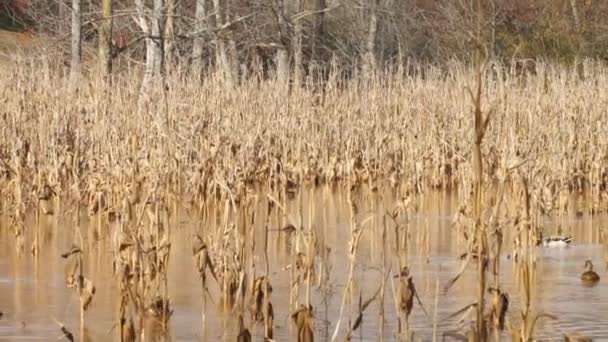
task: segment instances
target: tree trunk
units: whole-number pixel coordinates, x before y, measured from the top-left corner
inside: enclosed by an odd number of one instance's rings
[[[107,80],[110,76],[112,67],[112,31],[113,27],[112,8],[112,0],[102,0],[102,22],[99,28],[99,58],[101,75]]]
[[[66,36],[68,29],[67,25],[68,21],[68,12],[69,10],[67,5],[62,1],[57,1],[57,13],[58,19],[54,25],[58,36],[62,37]]]
[[[282,86],[286,86],[288,84],[290,71],[289,64],[289,59],[287,49],[283,46],[277,49],[276,57],[276,74],[275,76],[277,80]]]
[[[151,63],[153,56],[151,53],[152,43],[151,45],[150,30],[146,18],[144,0],[135,0],[138,17],[137,22],[141,29],[144,36],[144,40],[146,49],[146,61],[144,74],[144,78],[143,82],[142,87],[149,82],[148,80],[152,74],[152,70]]]
[[[312,51],[312,55],[314,59],[318,58],[318,50],[323,40],[323,27],[326,5],[326,0],[315,0],[315,11],[316,13],[314,18],[313,27]]]
[[[196,37],[194,38],[192,56],[192,65],[194,73],[198,78],[202,74],[203,64],[204,40],[202,36],[202,32],[205,27],[205,22],[207,13],[206,10],[206,0],[197,0],[196,3],[195,18],[196,22],[195,25]]]
[[[229,33],[228,45],[229,49],[229,54],[228,58],[230,71],[231,75],[230,76],[233,83],[238,84],[239,82],[239,72],[238,57],[238,53],[237,49],[236,42],[231,33]]]
[[[364,62],[368,73],[374,70],[376,66],[376,60],[375,51],[377,35],[378,25],[377,8],[380,0],[371,0],[370,13],[369,30],[366,45],[366,54]]]
[[[576,0],[570,0],[570,5],[574,21],[575,25],[575,28],[577,32],[580,32],[580,17],[579,17],[577,5]]]
[[[302,49],[303,33],[303,29],[302,18],[298,18],[294,25],[294,38],[292,44],[292,52],[294,59],[294,84],[297,88],[300,86],[303,61]],[[298,0],[297,10],[297,14],[301,14],[303,11],[303,0]]]
[[[154,0],[154,4],[151,33],[154,38],[153,41],[153,47],[152,52],[154,56],[153,65],[153,73],[155,77],[161,74],[163,70],[164,58],[164,50],[163,23],[164,17],[163,13],[164,7],[164,0]]]
[[[226,45],[225,38],[222,37],[222,28],[224,24],[223,13],[221,5],[220,0],[213,0],[213,2],[216,20],[216,27],[218,31],[216,34],[217,54],[218,59],[217,63],[223,71],[225,80],[230,87],[234,85],[232,77],[232,72],[228,58],[227,50]]]
[[[72,0],[72,4],[71,41],[71,53],[70,76],[70,91],[77,89],[79,81],[81,69],[81,58],[82,54],[81,47],[81,0]]]
[[[145,103],[147,102],[149,85],[153,75],[153,60],[154,56],[152,52],[152,39],[150,36],[150,29],[146,18],[144,0],[135,0],[138,17],[137,21],[144,36],[144,40],[146,49],[146,60],[143,78],[140,90],[138,105],[138,109],[142,112]]]
[[[278,28],[279,38],[281,44],[286,45],[287,43],[288,29],[286,24],[285,13],[284,1],[282,0],[275,0],[275,6],[277,13]]]
[[[176,12],[176,0],[167,0],[167,15],[165,25],[164,35],[165,39],[164,58],[164,62],[167,67],[170,67],[174,45],[175,26]]]
[[[275,57],[276,73],[276,77],[279,82],[287,83],[290,74],[289,65],[289,55],[288,51],[289,47],[288,45],[289,39],[289,30],[286,23],[284,1],[282,0],[275,0],[275,9],[277,13],[279,40],[281,45],[278,49]]]
[[[226,33],[228,50],[228,57],[229,67],[231,75],[230,76],[234,84],[239,84],[239,72],[238,57],[238,53],[236,45],[236,40],[234,39],[234,35],[231,29],[228,29]],[[229,6],[230,0],[225,0],[225,9],[224,20],[227,24],[231,22],[232,13],[230,11],[231,7]]]
[[[163,15],[162,11],[164,5],[163,0],[154,0],[154,9],[150,26],[146,17],[144,0],[135,0],[138,17],[137,21],[145,37],[146,53],[146,61],[143,80],[141,86],[138,107],[140,111],[144,109],[143,107],[149,98],[150,86],[153,80],[158,76],[162,76],[163,54],[163,39],[161,36]]]

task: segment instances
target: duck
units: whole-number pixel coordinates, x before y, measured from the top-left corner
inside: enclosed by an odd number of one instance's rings
[[[542,238],[542,242],[541,242],[544,247],[551,247],[549,248],[558,247],[565,247],[569,246],[572,241],[572,236],[567,236],[557,235],[555,236],[551,236],[544,238]]]
[[[582,273],[581,278],[582,282],[586,285],[594,286],[598,281],[599,283],[600,278],[598,274],[594,271],[593,270],[593,265],[590,259],[586,260],[585,265],[586,271]]]

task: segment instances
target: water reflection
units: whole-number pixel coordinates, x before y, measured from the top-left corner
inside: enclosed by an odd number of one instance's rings
[[[302,218],[305,227],[312,226],[316,232],[319,255],[315,260],[315,274],[325,281],[313,281],[310,296],[314,312],[313,331],[317,340],[330,340],[336,326],[349,269],[349,242],[351,238],[351,214],[357,222],[364,222],[353,274],[353,286],[344,311],[339,335],[341,340],[357,317],[359,303],[371,297],[382,283],[383,268],[397,275],[398,263],[395,251],[399,246],[393,223],[384,214],[395,208],[395,200],[389,192],[361,194],[356,200],[356,211],[351,210],[346,194],[320,188],[313,191],[304,191],[301,204],[297,196],[285,205],[287,216],[274,212],[269,221],[268,243],[269,271],[273,290],[271,297],[274,310],[274,336],[277,341],[291,340],[297,332],[290,316],[290,277],[291,251],[297,243],[289,225]],[[111,247],[107,226],[102,231],[100,241],[89,240],[84,269],[98,288],[91,309],[85,313],[86,326],[79,330],[79,300],[75,291],[65,287],[64,271],[65,261],[59,256],[71,246],[74,218],[50,216],[40,219],[43,236],[39,255],[35,257],[28,253],[33,236],[34,218],[27,221],[25,254],[18,253],[8,219],[3,217],[0,229],[0,309],[4,314],[0,319],[0,340],[52,340],[62,335],[57,321],[66,325],[80,340],[89,341],[121,340],[118,311],[120,298],[117,282],[113,276]],[[543,220],[548,231],[556,231],[560,225],[574,236],[574,243],[567,249],[540,249],[532,305],[533,311],[550,313],[559,319],[539,319],[536,336],[540,339],[560,338],[565,333],[575,332],[598,339],[608,338],[608,276],[605,269],[599,227],[608,225],[606,216],[569,215],[561,218]],[[460,317],[452,317],[453,313],[476,300],[477,278],[474,266],[469,266],[461,278],[447,294],[442,287],[459,271],[462,236],[451,225],[457,198],[444,193],[427,195],[417,200],[418,212],[410,215],[406,224],[409,238],[408,259],[412,276],[421,299],[431,318],[427,318],[416,303],[410,317],[411,329],[415,336],[427,341],[433,337],[433,317],[437,309],[437,329],[440,334],[461,329]],[[180,208],[180,216],[174,217],[168,281],[169,296],[173,313],[169,322],[169,330],[174,341],[235,340],[239,330],[236,315],[223,315],[216,297],[206,296],[205,330],[202,326],[203,290],[191,255],[192,235],[218,219],[212,215],[204,222],[193,216],[188,216],[186,208]],[[387,279],[384,303],[377,300],[366,309],[361,326],[354,334],[354,340],[375,341],[382,335],[387,340],[394,340],[398,327],[398,317],[394,299],[398,278]],[[502,291],[509,293],[510,304],[507,321],[517,326],[522,301],[511,254],[510,237],[506,232],[499,277]],[[264,274],[264,206],[260,205],[255,219],[256,273]],[[593,261],[602,279],[597,286],[589,288],[581,286],[580,276],[586,258]],[[259,341],[264,333],[262,325],[249,326],[252,333]],[[218,294],[218,285],[209,280],[209,293]],[[386,226],[387,244],[383,247],[382,228]],[[302,302],[306,291],[301,291]]]

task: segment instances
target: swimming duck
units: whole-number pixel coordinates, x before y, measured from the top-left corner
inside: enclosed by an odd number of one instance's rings
[[[542,245],[545,247],[565,247],[569,246],[572,241],[572,237],[570,236],[564,236],[558,235],[556,236],[550,236],[542,239]]]
[[[582,273],[581,278],[581,279],[585,285],[595,285],[600,279],[599,275],[594,271],[593,270],[593,265],[591,261],[592,260],[586,260],[585,265],[586,271]]]

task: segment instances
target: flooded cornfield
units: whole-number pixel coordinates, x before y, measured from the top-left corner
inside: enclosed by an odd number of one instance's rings
[[[67,102],[65,70],[29,60],[0,79],[3,103],[0,126],[0,340],[157,341],[486,341],[608,340],[608,134],[607,102],[608,68],[603,62],[587,60],[574,67],[538,62],[533,72],[522,73],[515,66],[482,60],[479,52],[474,64],[455,62],[445,69],[432,65],[402,66],[346,79],[340,66],[328,71],[327,79],[306,78],[299,86],[290,77],[246,78],[229,92],[220,77],[201,79],[172,71],[143,97],[137,67],[109,81],[89,74]]]
[[[161,231],[162,239],[149,244],[130,235],[124,215],[114,218],[82,209],[78,220],[74,210],[61,210],[61,203],[54,203],[56,215],[37,214],[35,209],[26,212],[23,247],[16,241],[8,215],[3,215],[0,230],[0,341],[54,340],[65,338],[62,327],[80,341],[126,340],[124,323],[132,320],[134,333],[145,340],[210,341],[235,341],[246,328],[254,340],[262,341],[266,335],[277,341],[303,340],[303,329],[310,329],[315,340],[394,341],[409,336],[412,341],[455,341],[465,339],[475,317],[471,304],[477,302],[479,284],[477,259],[468,255],[465,211],[457,194],[443,191],[403,196],[391,187],[376,188],[362,187],[348,191],[322,186],[296,189],[281,195],[258,189],[237,202],[229,197],[196,207],[175,198],[158,207],[149,203],[134,207],[132,215],[142,230]],[[513,334],[524,326],[521,312],[532,312],[536,321],[533,334],[538,341],[561,340],[566,336],[580,335],[599,340],[608,339],[608,288],[605,250],[599,228],[608,226],[607,215],[587,212],[585,196],[570,195],[568,211],[530,218],[543,234],[525,250],[518,246],[517,227],[522,223],[505,215],[512,209],[504,208],[504,217],[493,219],[501,229],[499,248],[490,240],[486,306],[490,323],[496,306],[495,298],[507,298],[508,308],[488,334],[497,340],[511,340]],[[71,273],[68,266],[75,245],[83,251],[80,272],[94,285],[93,298],[81,321],[81,295],[65,284]],[[602,280],[587,287],[581,279],[585,261],[591,260]],[[150,304],[139,304],[139,299],[158,297],[166,299],[167,312],[150,316]],[[154,262],[146,263],[146,255],[126,257],[120,253],[155,246]],[[571,242],[546,246],[547,236],[572,237]],[[403,298],[404,285],[413,292],[413,306]],[[121,279],[121,262],[131,268]],[[296,316],[304,311],[305,319]]]

